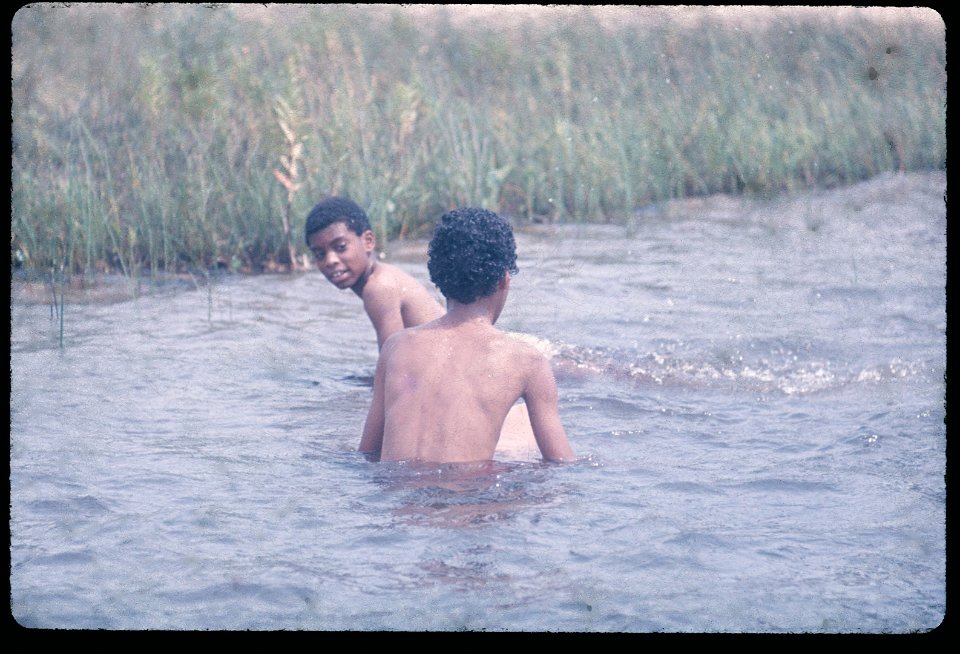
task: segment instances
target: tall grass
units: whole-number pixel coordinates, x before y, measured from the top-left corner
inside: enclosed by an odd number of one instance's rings
[[[20,10],[13,20],[12,120],[12,230],[23,266],[43,271],[53,267],[50,243],[60,243],[72,273],[109,270],[129,275],[216,268],[256,271],[281,268],[303,260],[302,225],[309,208],[326,194],[347,194],[368,210],[382,245],[392,238],[423,235],[445,208],[476,203],[509,215],[519,224],[530,221],[626,221],[638,208],[668,199],[711,193],[769,193],[850,183],[882,172],[939,169],[945,167],[945,26],[931,10],[756,9],[742,14],[719,10],[623,9],[614,23],[588,7],[574,13],[540,10],[546,17],[459,21],[454,8],[438,8],[430,19],[397,6],[272,6],[252,18],[236,6],[144,5],[31,5]]]

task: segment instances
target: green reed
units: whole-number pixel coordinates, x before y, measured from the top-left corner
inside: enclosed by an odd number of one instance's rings
[[[108,269],[130,275],[222,268],[255,271],[303,264],[302,224],[309,207],[326,194],[348,194],[368,210],[383,247],[393,238],[425,235],[443,209],[477,203],[509,215],[518,225],[531,221],[628,222],[636,210],[667,199],[714,193],[772,193],[852,183],[883,172],[941,169],[945,166],[945,51],[943,23],[909,10],[890,18],[863,10],[840,22],[828,11],[767,10],[765,20],[681,20],[641,7],[635,19],[604,25],[589,10],[573,19],[455,23],[451,9],[426,22],[397,7],[327,6],[273,7],[264,22],[245,19],[229,6],[33,6],[22,9],[14,19],[12,227],[25,265],[42,271],[52,265],[47,244],[69,232],[69,273]]]

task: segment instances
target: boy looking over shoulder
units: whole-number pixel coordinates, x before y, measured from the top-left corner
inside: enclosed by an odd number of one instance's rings
[[[417,280],[401,269],[378,260],[375,239],[367,215],[357,204],[347,198],[331,197],[319,202],[307,217],[305,229],[306,242],[317,262],[317,266],[332,284],[341,289],[351,289],[362,299],[364,308],[376,331],[380,349],[390,335],[407,327],[424,323],[443,315],[442,307]]]
[[[536,444],[545,460],[568,461],[576,460],[559,417],[557,388],[549,361],[535,346],[494,328],[507,299],[511,275],[517,273],[515,243],[510,225],[495,213],[474,207],[444,213],[429,246],[429,274],[447,300],[447,313],[429,322],[394,334],[383,342],[374,380],[374,395],[358,450],[377,455],[381,461],[412,460],[435,463],[473,462],[492,459],[506,418],[517,398],[525,401]]]

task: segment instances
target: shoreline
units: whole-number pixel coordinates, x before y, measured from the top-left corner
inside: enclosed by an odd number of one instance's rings
[[[620,228],[633,231],[645,220],[681,220],[687,217],[709,215],[723,220],[732,215],[748,216],[775,214],[779,222],[805,225],[812,230],[816,229],[807,215],[811,203],[825,204],[838,212],[851,205],[856,212],[869,203],[917,205],[936,190],[942,198],[946,191],[946,170],[934,170],[925,172],[885,173],[850,186],[812,189],[768,197],[722,194],[676,199],[638,211],[620,222],[586,223],[525,223],[514,227],[518,235],[540,236],[587,228]],[[64,303],[69,304],[114,304],[160,293],[199,290],[216,281],[266,275],[294,276],[313,272],[312,266],[290,272],[283,270],[267,270],[256,272],[162,273],[158,278],[148,274],[126,277],[120,272],[96,272],[69,276],[64,287]],[[11,269],[11,305],[50,305],[59,302],[59,279],[52,288],[50,271]],[[381,247],[384,260],[407,263],[426,260],[428,239],[392,240]]]

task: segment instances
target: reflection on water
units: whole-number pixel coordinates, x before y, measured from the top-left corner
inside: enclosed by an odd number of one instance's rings
[[[763,203],[726,198],[664,207],[627,226],[544,226],[518,232],[519,268],[500,325],[548,341],[559,383],[561,416],[580,461],[570,466],[506,459],[480,465],[428,466],[371,463],[355,451],[369,402],[377,352],[375,336],[355,294],[338,292],[319,274],[214,279],[211,287],[145,294],[127,302],[66,304],[63,349],[49,307],[11,286],[11,611],[18,623],[33,628],[614,631],[907,632],[934,628],[943,617],[945,602],[945,218],[942,175],[885,177],[856,187]],[[424,259],[412,255],[397,263],[426,283]]]
[[[463,528],[512,519],[529,507],[552,501],[550,494],[542,494],[529,464],[513,464],[496,461],[467,464],[431,465],[408,463],[385,463],[374,478],[394,499],[398,506],[393,509],[393,514],[409,524],[449,528]],[[551,464],[537,464],[544,467]]]

